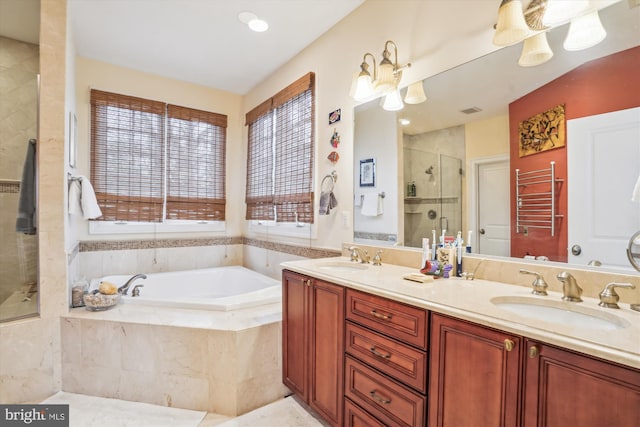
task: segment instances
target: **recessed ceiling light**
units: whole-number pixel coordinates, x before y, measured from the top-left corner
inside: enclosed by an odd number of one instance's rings
[[[268,23],[264,20],[257,17],[253,12],[243,11],[238,14],[239,21],[247,25],[252,30],[256,32],[262,32],[266,31],[269,27]]]

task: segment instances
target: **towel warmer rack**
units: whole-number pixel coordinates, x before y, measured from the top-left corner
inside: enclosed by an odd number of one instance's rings
[[[551,160],[549,168],[542,169],[525,172],[521,172],[519,168],[515,170],[516,176],[516,233],[519,233],[525,229],[531,228],[550,229],[550,233],[552,237],[555,235],[556,219],[564,217],[556,212],[557,208],[556,197],[557,193],[556,184],[565,181],[555,177],[555,162]],[[526,192],[528,186],[531,192]]]

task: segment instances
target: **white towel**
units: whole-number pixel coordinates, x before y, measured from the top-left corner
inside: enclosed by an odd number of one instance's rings
[[[631,200],[634,202],[640,202],[640,175],[635,185],[635,187],[633,191]]]
[[[382,215],[383,212],[382,199],[378,193],[367,193],[364,194],[361,211],[361,214],[365,216],[377,216]]]
[[[102,216],[101,208],[98,205],[94,190],[88,178],[79,175],[76,180],[72,181],[69,188],[69,214],[78,214],[78,216],[81,212],[84,219],[94,219]]]
[[[88,178],[82,176],[80,180],[82,192],[81,199],[81,203],[83,214],[84,219],[94,219],[102,216],[101,210],[97,202],[96,196],[93,188]]]
[[[68,213],[71,215],[75,215],[82,216],[82,209],[80,204],[81,192],[81,188],[79,180],[73,180],[69,182],[68,201]]]

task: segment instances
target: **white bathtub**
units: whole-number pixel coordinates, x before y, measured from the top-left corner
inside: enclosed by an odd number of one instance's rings
[[[281,282],[240,266],[221,267],[183,271],[147,274],[147,279],[137,279],[130,287],[127,296],[123,296],[122,300],[124,304],[139,304],[180,308],[222,311],[228,311],[281,302]],[[96,289],[101,281],[109,281],[121,287],[132,275],[112,275],[92,280],[90,289]],[[136,297],[131,296],[135,285],[144,285],[140,290],[140,295]]]

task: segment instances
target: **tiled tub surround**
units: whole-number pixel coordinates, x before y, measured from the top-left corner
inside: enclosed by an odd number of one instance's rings
[[[141,402],[232,415],[241,414],[281,398],[288,392],[281,382],[281,305],[275,304],[228,312],[209,312],[197,310],[162,308],[123,304],[104,312],[90,312],[81,308],[71,310],[62,320],[62,390],[69,392]]]
[[[82,277],[89,279],[114,274],[154,273],[159,272],[187,270],[232,265],[241,265],[273,278],[280,279],[280,263],[291,259],[331,257],[340,255],[339,251],[314,248],[266,241],[261,239],[237,237],[217,237],[205,239],[173,239],[110,241],[84,241],[79,244],[79,256],[75,257],[78,264],[76,275],[72,280]]]
[[[402,279],[403,275],[417,269],[386,263],[379,267],[370,265],[366,270],[332,271],[322,267],[330,259],[320,261],[310,260],[287,262],[282,266],[286,269],[340,285],[388,298],[422,308],[537,340],[640,369],[640,312],[630,310],[628,306],[616,310],[598,307],[598,299],[583,295],[584,302],[567,304],[576,304],[620,318],[627,325],[624,329],[608,330],[550,322],[543,319],[526,318],[501,309],[490,302],[493,297],[523,297],[561,301],[562,294],[552,289],[546,297],[531,296],[530,289],[523,286],[515,286],[484,279],[466,280],[459,278],[441,279],[428,283],[417,283]],[[349,262],[347,257],[341,257],[333,260]]]

